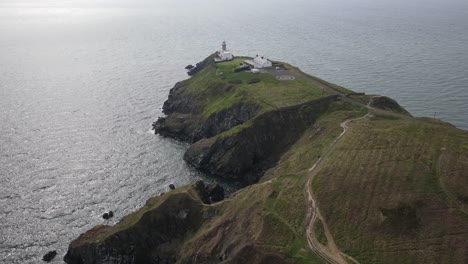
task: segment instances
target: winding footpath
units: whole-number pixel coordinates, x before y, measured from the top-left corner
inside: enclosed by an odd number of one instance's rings
[[[306,234],[309,248],[325,262],[328,263],[345,264],[349,263],[345,259],[352,261],[354,263],[358,264],[358,261],[342,252],[337,247],[329,230],[325,220],[321,214],[316,200],[314,198],[311,186],[314,178],[321,166],[324,157],[320,157],[316,162],[309,170],[308,178],[304,190],[307,200],[308,206],[306,220],[307,225],[306,230]],[[317,220],[319,220],[323,226],[324,232],[327,239],[328,245],[325,246],[318,242],[314,233],[314,226]],[[330,148],[329,152],[333,150],[337,143],[345,134],[349,128],[348,124],[353,121],[369,117],[369,113],[362,117],[346,120],[340,124],[344,131],[335,139]]]
[[[320,157],[310,169],[304,191],[307,198],[306,234],[308,243],[310,249],[326,263],[339,264],[346,264],[350,262],[357,264],[360,264],[356,259],[340,251],[335,243],[332,235],[324,218],[321,214],[316,199],[315,201],[312,189],[312,182],[317,173],[320,169],[322,164],[322,160],[326,157],[326,153]],[[407,120],[415,120],[415,118],[401,114],[390,112],[385,110],[377,109],[371,106],[373,99],[380,96],[375,96],[371,98],[368,104],[363,104],[355,100],[343,96],[343,94],[326,85],[320,84],[321,88],[336,94],[342,95],[344,99],[354,103],[362,105],[368,108],[369,112],[364,116],[344,121],[340,125],[343,129],[343,131],[332,143],[328,151],[328,153],[332,152],[336,146],[336,143],[345,135],[348,130],[350,122],[366,118],[371,116],[371,113],[396,117]],[[318,219],[322,225],[328,244],[325,246],[318,242],[314,232],[314,225]]]
[[[312,181],[320,169],[322,164],[322,160],[327,157],[325,152],[309,170],[308,177],[305,185],[304,192],[307,200],[306,233],[308,244],[310,249],[326,263],[341,264],[353,263],[360,264],[357,260],[339,250],[335,243],[332,235],[324,218],[321,214],[316,200],[314,198],[312,187]],[[327,153],[331,153],[336,146],[336,143],[345,135],[348,130],[350,122],[366,118],[371,116],[371,114],[391,116],[407,120],[418,120],[413,117],[376,108],[372,106],[372,101],[381,96],[372,96],[367,104],[365,104],[349,97],[345,93],[334,88],[324,81],[310,76],[304,73],[300,76],[308,80],[319,88],[332,94],[340,95],[341,98],[354,104],[360,105],[365,107],[369,110],[367,114],[361,117],[346,120],[339,125],[343,128],[343,131],[332,143]],[[322,245],[317,239],[314,233],[314,226],[318,219],[322,225],[327,241],[327,245]]]

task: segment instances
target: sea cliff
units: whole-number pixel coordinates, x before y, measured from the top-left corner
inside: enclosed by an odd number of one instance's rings
[[[178,83],[171,90],[163,108],[166,117],[161,117],[153,124],[156,134],[192,143],[183,158],[187,163],[213,176],[241,182],[245,187],[224,199],[216,198],[213,188],[198,182],[149,199],[144,207],[123,219],[115,226],[96,226],[71,243],[65,259],[67,263],[369,263],[467,263],[468,246],[463,242],[468,240],[467,202],[468,192],[468,134],[446,123],[427,118],[414,118],[394,100],[383,96],[359,94],[308,75],[287,63],[274,62],[274,67],[257,74],[236,70],[244,58],[214,64],[212,54],[191,70],[192,78]]]

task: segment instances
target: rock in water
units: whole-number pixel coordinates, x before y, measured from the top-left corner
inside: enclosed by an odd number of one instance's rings
[[[111,218],[114,216],[114,215],[113,211],[109,211],[108,215],[110,219]]]
[[[175,185],[174,184],[170,184],[169,187],[172,191],[173,190],[175,189]]]
[[[57,254],[58,253],[54,250],[55,251],[50,251],[43,256],[42,260],[46,262],[49,262],[54,259]]]
[[[109,214],[108,213],[104,213],[102,217],[103,219],[108,220],[109,218]]]

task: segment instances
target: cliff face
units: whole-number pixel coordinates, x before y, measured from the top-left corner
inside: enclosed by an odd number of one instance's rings
[[[236,196],[227,201],[207,204],[207,198],[213,200],[213,195],[207,196],[206,187],[203,183],[198,182],[188,187],[183,187],[160,196],[150,198],[143,208],[125,217],[116,226],[109,226],[99,225],[83,234],[70,244],[68,251],[64,259],[67,264],[92,264],[97,263],[130,264],[195,263],[249,263],[255,264],[266,263],[290,263],[283,254],[273,249],[266,248],[256,245],[258,234],[264,228],[262,222],[263,215],[262,203],[275,191],[271,188],[264,189],[256,188],[245,193],[250,199],[245,202],[245,196]],[[216,184],[211,190],[219,188]]]
[[[205,207],[199,198],[186,191],[171,195],[169,199],[165,197],[150,199],[144,209],[125,218],[116,226],[98,226],[84,234],[71,243],[65,259],[67,263],[79,264],[84,263],[174,263],[180,246],[185,237],[200,226],[205,216],[211,211]]]
[[[224,178],[239,180],[245,183],[254,183],[262,176],[265,170],[273,166],[292,143],[294,143],[303,132],[314,123],[317,118],[326,111],[332,103],[338,99],[338,96],[329,96],[327,97],[310,101],[306,103],[282,108],[264,113],[251,120],[237,132],[227,133],[214,137],[201,140],[193,144],[187,151],[184,156],[184,160],[196,168]]]
[[[200,111],[201,113],[204,99],[192,94],[186,95],[176,93],[184,88],[184,84],[177,84],[171,91],[172,96],[166,101],[163,107],[164,113],[169,115],[159,119],[153,125],[155,132],[161,135],[192,143],[205,138],[209,138],[228,130],[249,120],[257,114],[258,106],[246,103],[238,103],[229,108],[217,112],[205,118],[201,116]]]
[[[369,102],[369,106],[380,109],[407,115],[411,116],[407,110],[402,107],[394,100],[388,97],[384,96],[375,96],[371,97]]]
[[[99,225],[83,234],[69,245],[69,249],[64,259],[68,263],[76,264],[97,263],[174,263],[179,257],[180,249],[186,239],[192,236],[200,227],[206,221],[216,214],[217,209],[207,205],[224,200],[224,189],[219,185],[205,185],[201,180],[188,187],[183,187],[164,195],[150,198],[144,207],[122,219],[116,226]]]
[[[213,77],[202,86],[196,86],[201,79],[207,79],[205,72],[215,69],[214,77],[218,75],[219,69],[212,63],[204,62],[199,64],[205,68],[199,68],[200,75],[196,75],[191,79],[177,83],[171,90],[167,100],[163,106],[163,111],[167,116],[158,119],[153,125],[155,132],[161,135],[193,143],[183,157],[186,162],[198,169],[216,176],[235,180],[247,184],[255,183],[266,170],[274,165],[285,150],[322,114],[327,111],[330,105],[339,98],[336,94],[317,99],[309,100],[305,102],[295,99],[298,103],[292,102],[286,106],[265,108],[260,101],[256,101],[249,97],[250,88],[242,90],[232,82],[221,79],[217,80]],[[226,103],[223,98],[240,98],[215,111],[210,110]],[[199,88],[193,90],[194,85]]]

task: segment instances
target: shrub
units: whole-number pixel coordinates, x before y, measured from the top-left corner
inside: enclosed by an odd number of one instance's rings
[[[230,80],[229,83],[232,84],[242,84],[242,80],[234,79],[236,80]]]
[[[242,66],[244,67],[239,67],[234,69],[234,72],[239,72],[248,70],[251,68],[248,66]]]
[[[248,83],[248,84],[252,84],[259,83],[261,80],[258,78],[253,78],[249,80]]]

